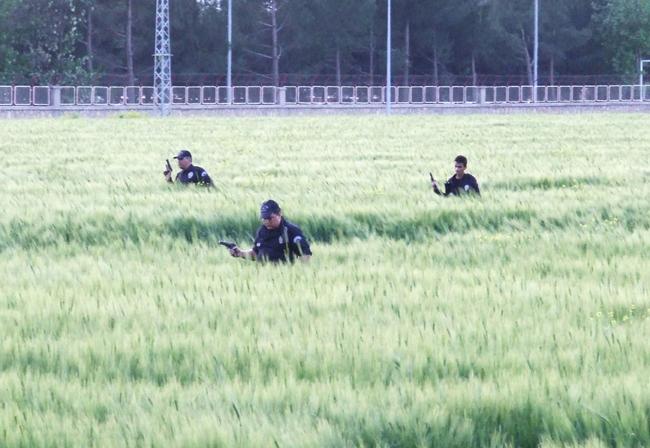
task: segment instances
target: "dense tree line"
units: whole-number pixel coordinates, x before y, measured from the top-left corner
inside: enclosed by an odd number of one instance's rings
[[[0,83],[61,83],[72,84],[106,82],[135,85],[152,83],[155,0],[0,0]],[[384,82],[386,50],[386,0],[233,0],[234,34],[233,59],[235,82],[242,84],[278,84],[312,82],[335,84]],[[420,83],[446,84],[504,82],[504,76],[522,83],[532,83],[533,51],[533,0],[393,0],[393,53],[395,79],[399,84]],[[639,59],[650,56],[650,0],[541,0],[540,82],[553,83],[565,75],[604,75],[635,76]],[[222,83],[226,70],[226,0],[171,0],[174,83],[179,84]]]

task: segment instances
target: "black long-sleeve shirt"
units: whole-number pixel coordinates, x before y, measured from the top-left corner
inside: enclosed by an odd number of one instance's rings
[[[176,176],[176,182],[186,185],[192,183],[205,186],[212,186],[213,184],[212,180],[208,174],[206,170],[198,166],[191,165],[184,170],[180,171]]]
[[[275,229],[269,230],[265,226],[261,226],[257,231],[253,248],[257,261],[280,262],[293,262],[295,258],[298,258],[304,255],[312,255],[309,243],[299,227],[283,218],[279,227]]]
[[[445,193],[441,192],[437,186],[434,186],[434,192],[439,195],[448,196],[455,196],[467,193],[475,193],[480,195],[480,191],[478,183],[475,177],[466,173],[458,180],[454,174],[445,184]]]

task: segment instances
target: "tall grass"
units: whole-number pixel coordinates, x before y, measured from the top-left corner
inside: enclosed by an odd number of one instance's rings
[[[648,144],[642,131],[643,115],[456,117],[115,120],[34,120],[0,122],[0,144],[8,175],[0,194],[3,211],[0,221],[0,446],[446,446],[589,447],[650,445],[649,347],[650,325],[650,233]],[[314,257],[309,265],[266,267],[231,259],[215,241],[228,237],[246,245],[255,229],[257,206],[268,197],[276,198],[313,241]],[[443,179],[456,153],[465,153],[484,190],[482,199],[446,200],[433,196],[427,184],[429,170]],[[174,188],[161,182],[162,161],[180,147],[188,147],[217,181],[216,191]]]

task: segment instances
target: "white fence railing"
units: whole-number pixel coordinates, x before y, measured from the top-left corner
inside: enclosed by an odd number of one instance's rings
[[[650,86],[630,85],[575,85],[571,86],[506,86],[479,87],[475,86],[433,86],[391,87],[391,101],[395,104],[426,104],[431,105],[555,103],[612,102],[635,102],[650,101]],[[290,86],[277,88],[270,86],[232,86],[230,98],[226,86],[174,86],[172,90],[172,103],[178,106],[202,106],[247,105],[251,106],[276,105],[361,105],[384,104],[387,98],[385,86]],[[46,106],[57,107],[80,106],[154,106],[154,88],[149,86],[118,87],[114,86],[0,86],[0,106]]]

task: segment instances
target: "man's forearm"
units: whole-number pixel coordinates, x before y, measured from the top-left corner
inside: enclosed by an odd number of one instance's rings
[[[256,259],[256,255],[254,251],[252,249],[248,250],[239,250],[239,252],[238,257],[241,258],[245,259],[254,260]]]

